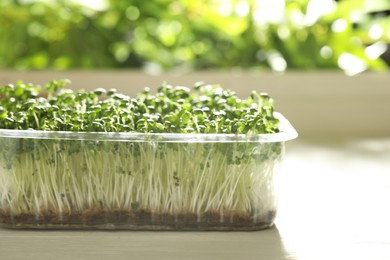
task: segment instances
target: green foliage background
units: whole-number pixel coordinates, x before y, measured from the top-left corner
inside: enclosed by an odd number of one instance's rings
[[[364,69],[378,70],[386,70],[387,64],[379,57],[390,41],[390,18],[386,14],[390,9],[390,0],[350,0],[330,1],[333,7],[330,11],[322,13],[311,22],[307,22],[310,12],[310,6],[322,1],[306,0],[265,1],[261,0],[205,0],[201,1],[185,0],[125,0],[119,1],[103,0],[104,8],[96,9],[82,5],[76,1],[2,0],[0,4],[0,68],[32,69],[107,68],[137,68],[151,66],[161,69],[197,69],[216,68],[221,69],[234,67],[249,68],[270,68],[277,71],[292,69],[347,68],[339,62],[341,57],[346,54],[363,64]],[[276,15],[266,15],[269,10],[278,10],[283,12],[278,20]],[[367,55],[367,49],[370,45],[377,49],[375,56]],[[373,29],[380,33],[373,37]],[[338,29],[336,25],[341,25],[342,30]]]

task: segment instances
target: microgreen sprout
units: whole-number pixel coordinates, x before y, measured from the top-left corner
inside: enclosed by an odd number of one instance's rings
[[[150,225],[158,225],[164,222],[161,216],[172,216],[171,224],[175,225],[181,221],[207,227],[213,214],[218,216],[215,225],[232,225],[241,221],[255,225],[271,225],[270,213],[274,212],[276,204],[273,182],[283,153],[282,142],[187,142],[183,141],[167,142],[150,137],[149,133],[208,134],[244,134],[244,138],[259,134],[279,133],[279,121],[274,115],[273,101],[267,94],[254,92],[246,99],[239,99],[235,92],[221,88],[221,86],[196,83],[193,90],[182,86],[175,87],[165,83],[160,86],[154,95],[147,87],[134,98],[118,93],[116,89],[97,88],[91,91],[65,89],[68,80],[57,80],[41,86],[20,82],[0,88],[0,129],[37,130],[52,131],[49,139],[31,138],[9,138],[0,135],[0,223],[7,216],[14,220],[17,216],[33,215],[36,221],[56,216],[56,224],[71,224],[65,220],[71,216],[82,216],[75,223],[84,223],[86,216],[92,212],[103,212],[106,217],[117,212],[129,214],[151,214]],[[62,131],[119,133],[130,132],[145,134],[144,141],[97,139],[79,139],[71,140],[58,138],[56,133]],[[182,215],[195,216],[195,220],[179,219]]]

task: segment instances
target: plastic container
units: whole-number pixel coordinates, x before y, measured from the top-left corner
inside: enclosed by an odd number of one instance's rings
[[[297,137],[297,133],[286,119],[278,113],[281,129],[281,133],[250,136],[229,134],[159,134],[60,132],[17,130],[0,130],[0,222],[2,227],[21,229],[117,229],[140,230],[258,230],[272,226],[277,210],[277,190],[280,165],[282,161],[286,141]]]

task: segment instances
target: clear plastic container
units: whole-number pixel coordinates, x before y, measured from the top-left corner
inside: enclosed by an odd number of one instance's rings
[[[278,114],[281,129],[281,133],[249,136],[229,134],[159,134],[60,132],[17,130],[0,130],[0,223],[2,227],[21,229],[106,229],[151,230],[257,230],[272,226],[277,211],[277,188],[280,166],[283,157],[285,141],[298,137],[296,131],[282,115]]]

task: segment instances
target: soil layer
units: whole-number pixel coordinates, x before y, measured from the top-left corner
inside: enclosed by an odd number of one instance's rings
[[[97,229],[120,230],[204,230],[247,231],[264,229],[272,226],[276,213],[275,211],[270,211],[262,217],[258,217],[255,222],[252,217],[239,214],[230,213],[223,216],[219,213],[215,212],[206,212],[200,216],[191,213],[183,214],[171,214],[153,213],[141,210],[133,211],[116,210],[110,211],[87,211],[80,213],[65,213],[59,214],[54,212],[38,215],[28,213],[13,215],[7,212],[0,211],[0,226],[5,228],[18,229],[61,229],[65,230],[80,229]]]

